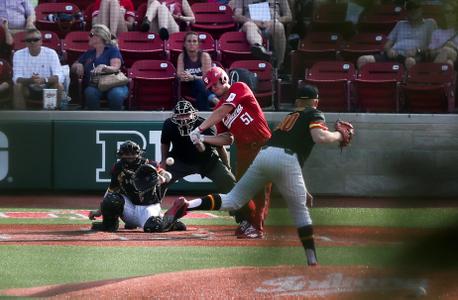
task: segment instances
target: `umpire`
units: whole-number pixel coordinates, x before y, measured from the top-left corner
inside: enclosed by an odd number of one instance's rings
[[[236,180],[235,177],[230,170],[228,156],[226,151],[223,146],[216,146],[205,144],[205,149],[201,153],[192,142],[189,137],[189,133],[203,123],[204,119],[197,115],[197,111],[189,101],[183,100],[176,103],[172,117],[165,120],[162,130],[161,139],[161,151],[162,157],[160,166],[172,174],[172,179],[168,184],[170,185],[186,176],[193,174],[199,174],[203,177],[207,177],[215,183],[218,191],[226,193],[230,191],[235,184]],[[173,165],[166,165],[165,161],[167,157],[173,157],[175,162]],[[205,131],[205,135],[215,135],[215,129],[212,127]]]

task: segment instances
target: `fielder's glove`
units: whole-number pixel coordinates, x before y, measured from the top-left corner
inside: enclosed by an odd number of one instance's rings
[[[354,128],[352,124],[348,122],[340,120],[337,120],[335,124],[335,130],[341,133],[342,137],[342,141],[341,141],[339,146],[342,148],[348,146],[350,143],[353,137],[354,133]]]

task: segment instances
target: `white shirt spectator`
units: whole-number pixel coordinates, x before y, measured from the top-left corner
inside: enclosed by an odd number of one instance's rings
[[[58,76],[60,84],[64,82],[64,76],[62,72],[62,68],[56,51],[47,47],[42,46],[39,55],[35,56],[31,55],[28,48],[21,49],[15,52],[13,58],[13,80],[16,84],[18,78],[31,78],[34,73],[39,75],[41,77],[48,78],[55,75]]]
[[[429,45],[432,33],[437,27],[435,20],[431,19],[424,19],[422,23],[413,27],[407,20],[403,20],[399,21],[391,32],[388,36],[388,40],[395,42],[392,48],[400,54],[404,56],[407,50],[416,49],[425,49]]]

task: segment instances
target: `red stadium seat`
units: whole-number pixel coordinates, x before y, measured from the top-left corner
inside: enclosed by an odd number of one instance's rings
[[[386,36],[382,34],[374,33],[361,33],[352,37],[350,41],[346,42],[342,47],[340,54],[345,61],[350,61],[355,64],[359,56],[366,55],[371,55],[379,53],[383,51],[386,40]]]
[[[184,37],[187,32],[178,32],[170,35],[169,39],[166,44],[166,50],[168,53],[169,59],[176,67],[178,55],[183,51]],[[202,32],[198,32],[198,36],[200,41],[200,50],[207,52],[211,56],[213,60],[216,59],[216,47],[215,41],[212,36],[208,33]]]
[[[130,87],[130,91],[129,108],[132,108],[142,110],[171,110],[176,105],[178,81],[176,75],[176,69],[170,62],[163,60],[139,60],[134,63],[129,71],[129,78],[131,78]]]
[[[327,112],[341,112],[350,110],[350,100],[351,84],[356,76],[354,65],[348,62],[326,61],[315,63],[309,71],[305,79],[305,82],[317,86],[319,90],[320,100],[320,109]]]
[[[292,52],[291,57],[291,69],[293,80],[303,79],[306,69],[310,68],[313,64],[319,61],[337,60],[337,52],[341,47],[342,38],[341,38],[340,34],[331,32],[311,32],[301,41],[298,47],[298,50]]]
[[[44,3],[72,3],[76,5],[82,10],[83,10],[91,4],[94,3],[94,0],[39,0],[38,2],[39,4]]]
[[[332,4],[323,4],[319,5],[317,9],[315,9],[312,20],[311,27],[313,31],[333,31],[338,30],[345,21],[347,5],[346,3],[340,3],[338,4],[334,3]]]
[[[231,64],[230,69],[240,68],[244,68],[249,70],[257,75],[257,84],[256,88],[255,95],[261,107],[265,108],[268,107],[272,108],[276,106],[277,101],[272,101],[273,99],[274,93],[272,81],[272,65],[268,62],[260,60],[243,60],[239,61],[236,61]],[[279,91],[279,81],[276,84],[277,91]],[[277,95],[274,96],[277,97]]]
[[[367,12],[363,13],[358,24],[359,32],[372,32],[388,34],[399,20],[405,19],[405,12],[401,6],[393,4],[382,4],[380,5],[374,5],[372,9]]]
[[[403,88],[406,103],[406,108],[408,112],[423,113],[441,113],[452,112],[455,107],[455,96],[454,94],[456,78],[456,73],[450,65],[437,63],[416,63],[408,72],[406,84]]]
[[[361,110],[365,112],[399,112],[399,104],[400,86],[404,78],[404,69],[403,65],[395,62],[382,62],[380,63],[373,63],[365,64],[361,69],[355,82],[356,99]]]
[[[216,3],[194,3],[191,8],[195,16],[195,23],[191,24],[191,28],[196,31],[202,31],[210,33],[213,37],[218,38],[225,32],[231,31],[236,29],[236,24],[233,18],[233,11],[228,5],[224,5]]]
[[[56,33],[51,31],[42,31],[42,38],[43,46],[53,49],[60,55],[62,54],[61,40],[60,39]],[[26,33],[25,31],[21,31],[14,34],[14,43],[13,50],[16,51],[20,49],[22,49],[26,47],[25,41],[24,41]]]
[[[122,54],[126,68],[130,68],[136,60],[145,59],[165,59],[164,42],[160,39],[158,34],[154,33],[136,32],[121,32],[118,37],[118,42],[119,48]]]
[[[89,49],[89,32],[83,31],[74,31],[76,32],[71,32],[67,34],[64,40],[63,48],[66,58],[66,62],[70,65],[77,60],[78,60],[79,56],[85,52]]]
[[[220,60],[225,67],[229,67],[234,61],[239,60],[253,60],[258,59],[251,55],[251,47],[246,38],[246,34],[243,32],[227,32],[220,36],[218,43],[218,49],[220,53]]]
[[[36,18],[36,25],[38,29],[45,31],[51,31],[56,32],[61,39],[63,39],[67,33],[73,31],[77,30],[81,30],[83,26],[82,18],[73,18],[73,20],[69,22],[61,22],[53,20],[50,20],[50,15],[56,16],[63,13],[71,15],[76,16],[80,14],[80,10],[78,6],[72,3],[65,2],[67,3],[44,3],[40,4],[35,8]]]

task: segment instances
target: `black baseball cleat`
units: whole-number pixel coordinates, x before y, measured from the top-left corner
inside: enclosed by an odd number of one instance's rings
[[[114,223],[110,226],[108,226],[102,222],[92,222],[91,229],[93,231],[98,231],[111,232],[115,232],[118,230],[119,226],[119,221]]]
[[[138,228],[136,225],[130,224],[129,223],[125,223],[124,228],[124,229],[129,230],[134,230]]]
[[[167,29],[163,27],[161,29],[160,27],[159,33],[160,39],[163,41],[165,41],[169,39],[169,33]]]
[[[179,197],[179,198],[175,200],[173,204],[166,212],[163,217],[163,221],[162,225],[163,231],[169,231],[176,220],[177,220],[185,215],[186,215],[186,211],[189,205],[187,200],[183,197]]]
[[[266,61],[270,61],[271,60],[271,56],[272,54],[266,50],[263,46],[258,44],[254,44],[251,48],[251,54],[258,59]]]
[[[178,220],[171,226],[170,231],[186,231],[187,229],[186,225],[182,222]]]
[[[143,32],[147,32],[149,31],[151,22],[145,17],[143,20],[143,21],[140,27],[140,31]]]

